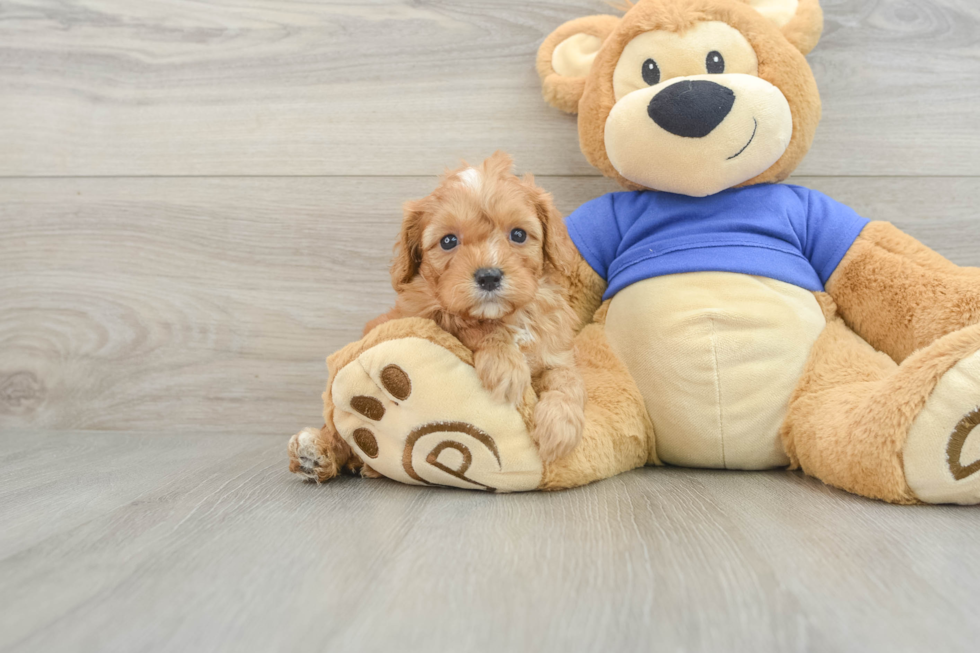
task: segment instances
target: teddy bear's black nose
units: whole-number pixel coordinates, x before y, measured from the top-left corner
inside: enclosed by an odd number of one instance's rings
[[[699,138],[707,136],[722,122],[732,109],[736,97],[732,90],[717,83],[705,80],[686,80],[670,85],[652,98],[648,107],[648,114],[655,123],[666,131],[682,137]]]
[[[492,292],[496,290],[500,287],[503,273],[499,268],[480,268],[474,274],[474,278],[478,286],[482,289],[488,292]]]

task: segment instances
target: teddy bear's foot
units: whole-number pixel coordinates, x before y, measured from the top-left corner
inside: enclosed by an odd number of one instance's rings
[[[919,500],[929,503],[980,504],[980,429],[975,428],[980,424],[980,351],[959,362],[942,377],[911,426],[904,448],[904,466],[907,484]]]
[[[384,476],[407,484],[452,486],[461,488],[496,491],[517,491],[537,489],[542,479],[542,463],[520,413],[511,404],[495,400],[482,386],[474,368],[443,347],[421,338],[410,337],[386,341],[368,349],[337,372],[331,391],[334,407],[334,424],[343,438],[366,464]]]
[[[290,471],[304,478],[321,483],[335,477],[339,472],[339,467],[330,455],[328,450],[320,441],[320,430],[308,427],[290,437],[288,448],[290,462],[289,467]]]

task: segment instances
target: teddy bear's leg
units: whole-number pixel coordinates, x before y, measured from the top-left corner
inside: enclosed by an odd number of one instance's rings
[[[432,324],[425,320],[403,320],[367,336],[372,329],[365,329],[366,337],[345,347],[328,358],[328,366],[331,371],[327,389],[323,394],[323,411],[324,425],[319,429],[308,427],[290,437],[287,449],[290,471],[306,479],[322,483],[343,473],[359,475],[372,478],[381,476],[373,469],[364,463],[337,431],[334,422],[334,406],[330,390],[337,370],[355,361],[360,354],[383,341],[416,335],[417,332],[461,356],[472,356],[461,344],[442,330],[429,328]],[[372,326],[378,326],[388,319],[376,321]]]
[[[580,444],[569,454],[546,467],[540,489],[560,489],[573,487],[610,477],[647,464],[661,464],[656,455],[653,426],[646,409],[643,397],[623,362],[615,354],[608,343],[602,322],[607,308],[603,308],[597,315],[597,323],[589,324],[576,336],[575,347],[576,365],[585,383],[587,398],[585,409],[585,426]]]
[[[945,336],[905,359],[900,365],[862,340],[836,315],[833,303],[826,295],[818,296],[825,310],[828,325],[815,344],[780,433],[793,465],[829,484],[857,494],[897,503],[980,503],[980,431],[974,434],[972,428],[980,422],[980,325],[971,326]]]
[[[530,389],[518,408],[484,389],[473,365],[448,349],[417,335],[383,341],[364,350],[355,360],[338,370],[329,390],[334,404],[334,426],[358,457],[387,478],[410,484],[496,491],[520,491],[537,489],[542,479],[542,463],[525,421],[526,405],[535,398]]]
[[[945,335],[970,325],[980,323],[980,269],[957,266],[887,222],[872,222],[866,226],[826,284],[827,291],[837,304],[839,313],[846,323],[874,347],[900,362],[916,350],[926,346]]]
[[[481,490],[514,491],[574,487],[651,462],[652,432],[640,395],[625,369],[608,348],[601,326],[591,324],[576,339],[576,364],[581,368],[589,397],[586,412],[587,422],[582,442],[570,454],[544,467],[531,436],[534,393],[530,389],[517,407],[495,399],[482,386],[473,366],[472,353],[429,320],[407,319],[383,323],[364,338],[329,358],[332,375],[324,400],[339,433],[354,455],[371,469],[393,479],[417,485],[444,485]],[[337,459],[318,460],[328,447],[318,446],[308,457],[321,466],[336,465]]]

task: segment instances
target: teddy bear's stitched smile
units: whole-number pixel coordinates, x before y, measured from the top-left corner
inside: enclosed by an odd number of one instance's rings
[[[753,117],[754,125],[752,134],[749,140],[743,148],[739,152],[732,156],[726,160],[731,160],[736,158],[744,152],[754,140],[758,130],[758,120]]]

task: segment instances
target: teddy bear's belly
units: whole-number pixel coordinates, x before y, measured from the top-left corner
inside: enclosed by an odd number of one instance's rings
[[[812,346],[826,322],[814,295],[805,289],[767,278],[724,272],[701,272],[658,277],[638,282],[617,293],[611,303],[605,325],[610,344],[629,369],[643,395],[654,426],[657,456],[665,463],[685,466],[742,469],[764,469],[789,463],[777,433],[786,413],[789,399],[799,379]]]

